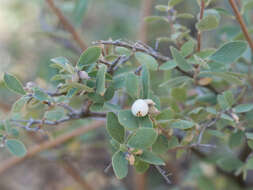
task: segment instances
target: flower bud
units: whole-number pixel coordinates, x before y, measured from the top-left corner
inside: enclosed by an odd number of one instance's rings
[[[131,108],[131,110],[133,114],[134,115],[138,117],[143,117],[147,115],[149,110],[148,104],[143,99],[139,99],[137,100],[133,103],[133,104]]]

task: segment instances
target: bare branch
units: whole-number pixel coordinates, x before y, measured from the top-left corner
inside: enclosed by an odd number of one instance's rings
[[[56,7],[53,1],[54,0],[46,0],[46,1],[52,10],[59,19],[61,23],[62,23],[64,28],[71,34],[73,38],[76,42],[81,48],[83,50],[85,50],[87,47],[78,33],[72,25],[62,13],[60,9]]]
[[[246,25],[240,13],[234,0],[229,0],[229,2],[234,11],[236,18],[240,25],[244,35],[250,47],[252,52],[253,52],[253,40],[251,38]]]

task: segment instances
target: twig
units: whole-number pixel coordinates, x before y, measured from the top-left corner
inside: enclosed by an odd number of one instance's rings
[[[167,177],[171,174],[169,174],[159,166],[158,165],[154,165],[157,170],[162,176],[168,184],[171,184],[171,182],[169,178]]]
[[[68,116],[62,118],[54,121],[46,120],[40,119],[42,120],[30,118],[29,120],[16,119],[12,119],[9,121],[16,123],[18,127],[21,127],[29,131],[38,131],[40,130],[42,125],[47,125],[54,126],[68,121],[73,120],[84,118],[93,117],[100,117],[104,118],[106,115],[105,113],[89,112],[83,112],[81,111],[77,112],[75,111],[74,113],[68,114]],[[32,128],[30,127],[33,125],[39,125],[39,126]],[[26,123],[25,125],[21,125],[20,123]]]
[[[58,18],[63,25],[64,28],[71,34],[73,38],[76,42],[81,48],[84,51],[87,47],[87,46],[83,41],[80,36],[72,25],[62,13],[60,9],[56,7],[53,1],[54,0],[46,0],[46,1],[52,10]]]
[[[253,41],[250,36],[249,31],[248,33],[247,27],[240,13],[234,0],[229,0],[229,2],[231,6],[234,11],[236,18],[240,25],[246,39],[250,47],[252,52],[253,52]]]
[[[203,0],[201,0],[200,13],[199,21],[200,20],[204,19],[203,18],[205,6],[205,1]],[[198,53],[201,49],[201,31],[198,31],[197,38],[197,51]]]
[[[27,154],[23,157],[14,157],[2,162],[0,166],[0,175],[2,174],[9,169],[20,163],[21,163],[27,159],[30,158],[43,151],[54,147],[63,143],[75,137],[96,129],[101,127],[104,125],[104,121],[96,121],[90,124],[91,125],[81,127],[67,134],[64,134],[51,141],[47,141],[38,145],[34,145],[33,147],[28,150]]]
[[[142,0],[141,3],[141,22],[139,31],[138,35],[138,39],[143,42],[146,43],[147,41],[147,22],[145,22],[145,17],[149,16],[151,11],[152,5],[152,1],[154,0]]]
[[[105,170],[104,168],[104,173],[108,173],[110,168],[112,168],[112,163],[111,161],[108,165],[109,166],[106,166]]]
[[[170,58],[163,55],[158,52],[151,47],[146,45],[146,43],[144,47],[143,43],[138,43],[127,42],[119,40],[114,40],[116,41],[110,40],[106,41],[102,40],[98,41],[96,41],[91,44],[98,45],[96,44],[112,45],[120,47],[124,47],[128,49],[130,49],[134,52],[143,52],[148,54],[153,57],[159,62],[165,62],[169,60],[170,60]],[[183,70],[178,67],[175,68],[184,75],[188,76],[188,77],[192,78],[194,77],[193,73],[183,71]],[[218,92],[214,87],[210,85],[206,85],[205,88],[209,89],[211,91],[216,94],[218,94]],[[141,70],[141,68],[138,69]]]
[[[61,164],[66,172],[83,188],[83,190],[94,190],[94,188],[81,176],[79,172],[72,164],[68,159],[63,159],[61,162],[63,163]]]

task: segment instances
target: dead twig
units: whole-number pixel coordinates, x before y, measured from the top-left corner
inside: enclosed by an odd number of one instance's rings
[[[63,14],[60,9],[56,7],[53,1],[54,0],[46,0],[47,3],[52,10],[58,18],[62,24],[65,29],[71,34],[73,38],[76,42],[81,48],[84,51],[87,47],[87,46],[83,41],[79,34],[78,33],[72,25]]]

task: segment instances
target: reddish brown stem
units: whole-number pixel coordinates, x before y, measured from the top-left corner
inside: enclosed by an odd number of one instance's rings
[[[246,40],[247,40],[248,43],[250,47],[252,52],[253,52],[253,41],[250,36],[249,31],[248,33],[247,27],[240,13],[234,0],[229,0],[231,6],[235,14],[236,18],[240,25]]]
[[[72,25],[63,14],[60,9],[56,7],[53,1],[54,0],[46,0],[46,2],[47,2],[49,6],[58,18],[62,24],[65,29],[72,35],[72,37],[80,47],[83,51],[87,48],[86,44],[83,41],[78,33]]]
[[[49,141],[47,141],[38,145],[34,145],[27,153],[24,157],[14,157],[1,163],[0,168],[0,175],[2,174],[9,169],[18,164],[21,163],[27,159],[30,158],[43,151],[57,146],[77,136],[81,135],[90,131],[98,128],[104,125],[104,121],[96,121],[96,122],[89,124],[91,125],[81,127],[81,128],[76,129],[73,131],[67,134],[62,135],[53,140]]]
[[[142,0],[141,3],[141,22],[139,31],[138,35],[138,39],[144,43],[148,42],[147,41],[147,24],[144,19],[146,19],[144,18],[150,15],[150,13],[152,6],[152,1],[154,0]]]
[[[201,1],[200,10],[200,15],[199,20],[202,20],[204,15],[205,3],[205,1],[203,0]],[[197,38],[197,51],[198,53],[201,49],[201,31],[198,31]]]
[[[83,188],[83,190],[94,190],[94,188],[82,177],[77,169],[73,166],[71,162],[66,159],[65,158],[62,162],[62,165],[65,171]]]
[[[146,183],[147,179],[145,178],[147,178],[146,173],[142,174],[137,174],[139,173],[135,172],[135,190],[146,190],[147,186],[146,188]]]

